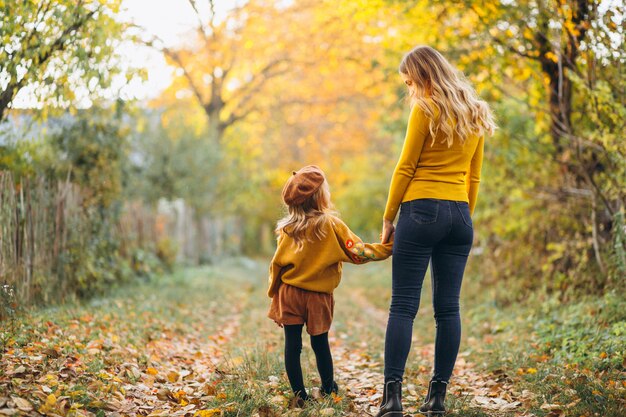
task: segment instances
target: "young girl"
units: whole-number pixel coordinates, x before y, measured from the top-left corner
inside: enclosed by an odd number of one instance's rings
[[[322,395],[328,395],[339,390],[333,378],[333,364],[328,339],[328,332],[332,322],[334,307],[333,291],[341,280],[342,261],[358,264],[385,259],[391,256],[393,241],[383,244],[365,244],[335,215],[330,198],[329,186],[322,171],[316,166],[311,165],[294,172],[283,188],[282,197],[288,208],[288,215],[279,221],[276,228],[278,246],[270,266],[269,286],[268,295],[272,300],[268,316],[284,329],[285,337],[284,361],[289,381],[295,397],[292,404],[301,408],[308,396],[304,386],[300,361],[302,345],[302,329],[306,323],[322,384]]]

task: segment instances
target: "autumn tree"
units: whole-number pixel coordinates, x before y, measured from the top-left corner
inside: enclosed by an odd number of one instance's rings
[[[347,181],[357,181],[357,175],[339,170],[351,156],[372,150],[388,152],[389,137],[376,135],[377,121],[387,104],[396,102],[395,90],[386,90],[388,75],[381,64],[387,51],[380,43],[388,28],[378,23],[385,15],[382,7],[363,8],[361,2],[338,4],[334,2],[300,0],[287,4],[275,1],[252,1],[231,11],[224,17],[215,15],[212,8],[190,3],[198,15],[198,24],[189,37],[193,42],[177,47],[166,47],[154,38],[150,43],[160,48],[178,70],[172,84],[152,105],[172,108],[163,115],[164,123],[173,125],[175,116],[187,119],[190,126],[199,126],[196,117],[198,109],[205,115],[204,125],[211,142],[218,144],[217,152],[223,153],[223,166],[204,166],[203,172],[212,171],[220,178],[224,192],[210,193],[218,197],[211,202],[213,210],[222,207],[219,200],[228,200],[228,209],[263,217],[262,221],[273,222],[279,214],[280,198],[267,198],[268,194],[278,196],[284,175],[301,164],[316,163],[328,170],[336,190],[342,189]],[[182,112],[175,109],[181,106],[188,109]]]
[[[538,277],[551,270],[552,286],[560,291],[576,286],[601,290],[610,283],[610,279],[623,274],[624,254],[623,221],[626,199],[625,188],[626,145],[622,139],[624,128],[624,49],[623,13],[615,3],[581,0],[508,2],[461,0],[435,2],[432,9],[438,13],[441,29],[439,47],[482,86],[500,118],[501,129],[487,155],[486,171],[498,172],[500,186],[486,184],[487,200],[511,210],[515,207],[527,220],[520,220],[519,234],[505,239],[494,235],[494,248],[523,264],[519,241],[525,241],[537,257]],[[491,229],[515,230],[510,220],[499,219],[496,209],[489,220]],[[512,238],[510,252],[504,245]],[[526,197],[522,200],[511,197],[520,194]]]
[[[28,95],[39,102],[51,107],[66,107],[110,84],[112,77],[121,70],[112,59],[116,42],[122,34],[123,26],[115,20],[113,14],[118,11],[121,0],[81,0],[77,1],[63,0],[28,0],[3,2],[0,8],[0,76],[2,80],[0,94],[0,120],[6,118],[7,111],[20,91],[27,91]]]
[[[281,31],[271,27],[273,19],[286,18],[290,12],[289,8],[280,9],[275,4],[266,5],[249,2],[230,10],[224,18],[218,19],[213,0],[201,5],[194,0],[188,0],[197,18],[197,26],[191,31],[189,44],[174,47],[165,45],[157,38],[149,38],[146,42],[163,52],[169,62],[179,69],[181,76],[175,80],[171,89],[176,91],[185,90],[190,93],[207,116],[210,140],[216,143],[221,141],[227,128],[244,119],[257,110],[256,104],[267,82],[289,70],[289,60],[287,51],[281,47]]]

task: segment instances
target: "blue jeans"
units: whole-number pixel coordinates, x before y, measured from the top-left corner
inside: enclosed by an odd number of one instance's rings
[[[419,308],[422,285],[429,262],[431,263],[431,272],[434,314],[436,325],[435,360],[433,379],[447,382],[451,376],[459,349],[461,329],[459,300],[462,280],[466,264],[473,240],[473,228],[468,204],[464,202],[434,199],[418,199],[402,203],[396,228],[392,261],[392,297],[385,341],[385,380],[402,380],[409,351],[411,346],[413,322]]]

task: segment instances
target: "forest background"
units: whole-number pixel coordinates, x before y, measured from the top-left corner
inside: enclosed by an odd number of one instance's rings
[[[409,108],[397,69],[401,56],[419,43],[433,46],[462,71],[495,112],[500,129],[486,141],[481,187],[473,224],[476,232],[470,272],[486,303],[498,309],[547,309],[534,318],[567,311],[582,320],[571,323],[578,330],[591,314],[601,333],[550,333],[573,364],[580,361],[611,389],[624,389],[626,238],[626,90],[624,3],[618,0],[502,1],[496,0],[420,1],[364,0],[341,2],[318,0],[183,1],[151,6],[191,16],[189,27],[176,40],[164,39],[128,17],[132,1],[110,0],[0,1],[0,284],[0,319],[9,323],[32,309],[102,297],[114,290],[192,265],[217,265],[226,258],[267,259],[274,251],[273,225],[284,212],[279,193],[290,172],[306,164],[317,164],[327,173],[335,205],[348,224],[366,240],[377,241],[391,174],[403,142]],[[154,55],[165,61],[169,74],[159,87],[151,81]],[[11,331],[3,329],[5,347],[10,345]]]

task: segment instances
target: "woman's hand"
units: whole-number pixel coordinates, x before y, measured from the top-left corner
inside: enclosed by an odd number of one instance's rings
[[[385,244],[386,243],[390,241],[391,236],[394,232],[395,231],[395,227],[392,222],[384,218],[383,222],[383,226],[381,236],[381,243]]]

